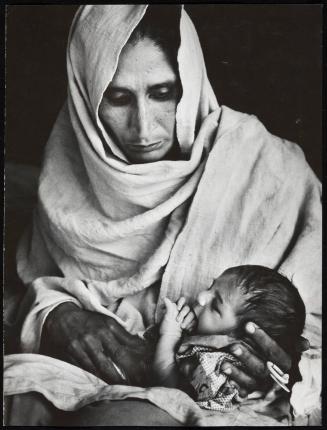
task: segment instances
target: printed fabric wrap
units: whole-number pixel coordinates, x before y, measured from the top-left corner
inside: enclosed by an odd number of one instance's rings
[[[210,348],[198,346],[191,346],[188,350],[183,353],[177,353],[176,358],[177,363],[181,366],[184,360],[196,360],[196,368],[187,376],[197,395],[196,402],[201,408],[210,409],[223,412],[229,412],[236,408],[238,403],[237,399],[238,391],[230,382],[228,378],[221,370],[223,363],[228,362],[241,367],[241,363],[230,354]]]

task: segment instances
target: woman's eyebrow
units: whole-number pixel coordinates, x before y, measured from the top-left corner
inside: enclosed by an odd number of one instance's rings
[[[168,80],[161,82],[149,85],[148,84],[147,90],[154,90],[159,89],[163,87],[172,87],[176,85],[176,80]],[[132,93],[134,89],[126,87],[117,85],[114,85],[110,84],[105,91],[105,93],[112,92],[127,92]]]
[[[161,83],[153,84],[148,86],[148,89],[154,89],[152,90],[158,89],[162,87],[172,87],[176,85],[176,80],[166,80],[168,81],[159,82]]]
[[[130,92],[130,90],[128,88],[119,86],[111,85],[109,85],[105,92],[105,93],[108,92]]]

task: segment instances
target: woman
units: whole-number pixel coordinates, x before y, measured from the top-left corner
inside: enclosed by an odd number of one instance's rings
[[[255,353],[239,342],[230,349],[244,364],[244,371],[232,366],[225,370],[239,387],[242,397],[263,390],[254,400],[243,403],[233,417],[207,416],[180,393],[174,392],[170,402],[168,392],[159,387],[136,391],[127,385],[152,386],[146,376],[152,352],[145,341],[136,335],[161,318],[163,297],[176,301],[182,295],[191,303],[226,268],[240,264],[259,264],[278,269],[293,279],[305,302],[308,313],[306,334],[313,348],[319,348],[320,280],[320,185],[296,146],[270,135],[256,118],[219,106],[207,77],[201,48],[193,25],[183,9],[141,5],[81,6],[72,24],[67,53],[68,79],[68,99],[59,116],[48,142],[39,187],[39,202],[34,215],[33,227],[22,240],[17,254],[19,275],[29,286],[23,310],[24,320],[21,335],[22,351],[35,354],[10,356],[7,361],[7,395],[22,392],[18,385],[23,384],[26,391],[39,391],[59,409],[70,410],[103,398],[116,400],[108,415],[88,407],[79,411],[74,425],[154,424],[143,415],[155,411],[161,424],[172,424],[172,416],[178,422],[217,425],[258,423],[256,411],[260,411],[260,423],[276,423],[276,419],[289,425],[289,403],[272,384],[265,363],[269,359],[286,372],[291,368],[290,357],[258,327],[250,324],[245,328],[258,346]],[[305,410],[299,406],[305,385],[317,380],[317,352],[304,352],[300,365],[303,380],[294,386],[291,401],[296,415],[311,414],[318,406],[316,398]],[[55,384],[56,365],[61,369],[60,387],[75,390],[69,401],[51,390]],[[147,405],[117,400],[127,397],[150,398],[152,402],[169,413],[170,417]],[[92,387],[83,394],[76,388],[84,377]],[[32,369],[36,369],[32,381],[25,380]],[[112,389],[116,383],[124,383],[128,386]],[[44,358],[37,352],[61,359]],[[46,373],[38,372],[38,366],[44,366]],[[100,379],[111,385],[104,388]],[[168,20],[162,15],[169,10]]]

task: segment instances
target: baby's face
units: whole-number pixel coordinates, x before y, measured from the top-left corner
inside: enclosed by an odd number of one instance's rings
[[[241,307],[244,300],[240,288],[236,287],[238,279],[237,275],[223,274],[218,278],[216,279],[210,289],[200,293],[197,299],[198,304],[193,308],[198,318],[197,334],[209,334],[226,335],[231,333],[237,326],[237,310]]]

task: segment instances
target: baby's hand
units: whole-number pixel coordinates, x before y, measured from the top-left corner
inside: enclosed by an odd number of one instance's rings
[[[185,298],[181,297],[176,304],[172,302],[166,297],[164,300],[166,307],[166,313],[162,321],[160,328],[160,334],[168,334],[174,336],[181,336],[182,330],[191,331],[195,327],[196,321],[196,317],[193,311],[189,306],[185,304]]]
[[[182,329],[188,332],[192,332],[196,325],[197,319],[195,314],[193,310],[189,306],[185,304],[185,299],[186,298],[182,297],[176,303],[178,311],[177,320],[180,324],[181,328]]]
[[[177,319],[179,311],[177,305],[167,298],[164,298],[164,302],[166,307],[166,312],[161,323],[160,328],[160,334],[168,335],[176,337],[180,337],[182,332],[181,325]]]

